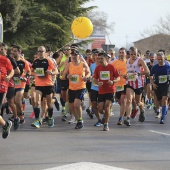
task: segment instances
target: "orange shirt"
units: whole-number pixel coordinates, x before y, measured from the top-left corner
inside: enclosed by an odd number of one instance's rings
[[[69,79],[69,89],[72,90],[76,90],[85,89],[86,87],[86,82],[83,81],[82,77],[86,76],[85,75],[85,71],[83,67],[84,63],[82,62],[81,61],[78,65],[74,65],[71,61],[69,64],[69,75],[72,75],[72,77],[73,78]]]
[[[52,61],[48,58],[45,58],[41,60],[39,59],[34,60],[32,67],[32,71],[35,71],[36,72],[35,81],[35,85],[38,86],[52,86],[54,85],[52,77],[52,75],[46,73],[47,70],[50,71],[54,70],[56,67]]]
[[[127,72],[126,64],[126,60],[121,61],[123,60],[115,60],[112,64],[117,70],[120,77],[120,81],[119,81],[114,85],[117,86],[122,86],[126,85],[126,79],[123,78],[123,74],[124,76]]]

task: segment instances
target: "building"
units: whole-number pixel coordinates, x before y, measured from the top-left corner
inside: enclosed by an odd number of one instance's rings
[[[161,49],[166,51],[166,55],[170,54],[170,35],[161,34],[158,34],[151,36],[147,38],[142,39],[138,41],[134,42],[134,46],[138,48],[138,50],[140,50],[144,55],[147,50],[149,50],[151,52],[153,52],[157,53],[157,51]]]

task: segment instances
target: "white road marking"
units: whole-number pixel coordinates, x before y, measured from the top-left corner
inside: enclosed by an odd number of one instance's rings
[[[126,169],[114,167],[101,164],[90,162],[78,162],[80,163],[75,163],[61,166],[47,169],[43,169],[46,170],[107,170],[105,169],[110,170],[129,170],[131,169]]]
[[[163,135],[170,136],[170,134],[166,133],[164,133],[152,130],[148,130],[151,132]]]

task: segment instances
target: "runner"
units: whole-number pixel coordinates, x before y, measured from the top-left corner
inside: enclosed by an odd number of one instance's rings
[[[8,90],[6,95],[7,101],[9,105],[12,110],[13,116],[12,116],[14,123],[14,130],[17,130],[19,127],[19,122],[20,122],[19,118],[17,114],[16,106],[14,102],[15,90],[14,86],[14,82],[12,78],[11,78],[8,85]],[[0,46],[0,54],[7,57],[10,61],[12,65],[14,70],[14,74],[20,74],[20,71],[15,61],[11,56],[7,55],[7,51],[8,47],[5,43],[1,43]],[[14,55],[12,53],[12,51],[10,55]]]
[[[99,88],[97,84],[95,84],[93,78],[96,67],[99,65],[98,56],[99,55],[95,55],[94,61],[96,62],[92,64],[91,64],[90,68],[91,74],[92,83],[91,88],[91,98],[92,108],[93,112],[98,120],[98,121],[93,125],[98,127],[102,125],[102,122],[99,111],[98,110],[98,90]],[[91,115],[93,116],[92,113]]]
[[[52,96],[52,88],[54,84],[53,85],[52,75],[54,75],[58,74],[58,71],[56,67],[50,59],[46,58],[46,50],[44,46],[39,46],[38,49],[37,54],[38,52],[38,58],[35,60],[34,61],[32,67],[32,75],[35,76],[35,80],[36,92],[35,106],[34,111],[36,120],[30,125],[37,128],[40,128],[40,126],[42,123],[42,118],[38,117],[40,116],[40,107],[42,95],[45,95],[46,97],[48,109],[48,125],[49,127],[53,127],[54,125],[53,113]]]
[[[117,123],[117,125],[122,125],[123,119],[125,113],[126,105],[126,81],[123,77],[124,74],[125,76],[127,72],[126,65],[126,49],[124,48],[120,48],[119,51],[119,59],[114,61],[113,63],[112,63],[115,68],[116,68],[118,72],[120,77],[120,81],[119,81],[115,84],[116,88],[116,99],[117,99],[120,106],[120,115],[119,119]]]
[[[14,74],[14,72],[13,68],[9,59],[8,59],[4,56],[0,55],[0,109],[2,105],[6,95],[8,88],[8,83]],[[10,121],[4,121],[4,120],[1,115],[0,118],[0,123],[2,126],[2,138],[7,138],[10,133],[11,125],[12,127],[12,122]]]
[[[72,50],[71,55],[72,59],[70,63],[68,63],[62,75],[63,77],[67,77],[69,81],[69,108],[71,112],[75,117],[77,121],[77,123],[75,127],[75,129],[80,129],[83,127],[82,110],[81,103],[82,105],[82,100],[86,91],[86,82],[90,76],[90,72],[89,68],[85,63],[80,60],[80,56],[78,51],[76,50]]]
[[[24,114],[22,106],[22,102],[21,102],[23,97],[24,91],[26,85],[27,77],[28,79],[31,73],[30,68],[27,61],[21,58],[21,48],[18,46],[13,46],[12,50],[13,56],[16,62],[18,67],[19,67],[20,73],[19,75],[14,75],[15,92],[15,102],[17,110],[17,113],[20,118],[20,124],[21,124],[25,123]]]
[[[165,58],[164,53],[160,52],[156,54],[158,55],[157,56],[158,64],[157,64],[154,66],[153,67],[150,74],[150,79],[154,90],[158,101],[159,101],[160,106],[162,106],[162,114],[160,122],[160,124],[164,124],[165,115],[167,114],[168,102],[168,89],[169,85],[170,65],[165,64],[164,62]]]
[[[128,75],[124,76],[127,80],[126,93],[127,100],[126,107],[126,113],[127,119],[124,120],[124,124],[125,124],[128,126],[130,126],[130,117],[132,110],[132,101],[134,97],[134,93],[135,95],[135,99],[136,105],[138,105],[140,109],[139,121],[142,122],[146,121],[145,120],[144,109],[144,103],[141,102],[142,93],[144,84],[144,80],[142,76],[144,75],[148,76],[150,72],[145,62],[139,57],[137,57],[137,48],[133,47],[131,47],[130,50],[130,57],[127,61],[127,74]],[[141,71],[141,66],[143,69],[142,73]],[[133,115],[133,119],[135,116],[137,115]]]
[[[98,59],[100,64],[96,67],[94,74],[94,83],[98,85],[99,86],[98,99],[98,111],[104,115],[104,126],[103,130],[105,131],[109,131],[109,127],[108,125],[110,114],[110,109],[112,104],[113,98],[113,93],[116,91],[115,86],[114,84],[120,80],[119,74],[118,73],[114,66],[108,63],[106,57],[107,59],[107,54],[105,53],[99,53],[98,55]]]

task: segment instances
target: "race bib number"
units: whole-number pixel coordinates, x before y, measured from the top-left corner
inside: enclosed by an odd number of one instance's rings
[[[72,75],[71,80],[72,83],[75,84],[79,83],[79,75]]]
[[[163,76],[158,76],[158,79],[160,84],[168,82],[167,81],[167,75],[161,75]]]
[[[17,86],[21,85],[21,81],[19,77],[14,77],[14,82],[15,86]]]
[[[101,71],[100,74],[100,79],[103,80],[110,80],[110,71]]]
[[[124,90],[124,86],[116,86],[116,92],[119,92]]]
[[[134,73],[128,73],[127,75],[128,81],[136,81],[136,77],[137,78],[135,74],[134,76]]]
[[[45,76],[44,72],[44,68],[36,68],[36,72],[37,76]]]

